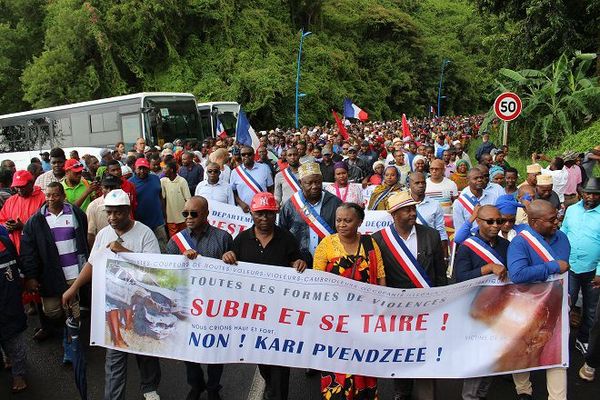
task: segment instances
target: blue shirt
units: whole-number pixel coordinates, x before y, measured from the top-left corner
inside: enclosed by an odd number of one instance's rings
[[[204,171],[201,165],[193,163],[190,167],[182,166],[178,170],[178,174],[182,177],[187,181],[190,193],[194,193],[197,185],[203,180]]]
[[[515,283],[529,283],[547,280],[550,275],[560,273],[560,268],[557,260],[569,261],[570,252],[570,245],[566,235],[562,231],[558,230],[555,235],[551,237],[549,243],[538,233],[529,226],[523,228],[537,238],[539,242],[548,244],[552,251],[551,253],[556,260],[546,262],[539,256],[521,235],[517,235],[510,243],[508,250],[508,268],[510,279]]]
[[[596,270],[596,275],[600,275],[600,205],[590,210],[586,210],[583,205],[583,200],[579,202],[567,208],[561,231],[566,234],[571,245],[571,253],[569,259],[569,263],[573,272],[578,274]]]
[[[135,219],[152,229],[165,224],[161,200],[162,192],[160,180],[155,174],[148,174],[147,178],[142,180],[136,175],[133,176],[128,180],[135,185],[138,203],[135,212]]]
[[[240,168],[250,175],[261,187],[261,191],[266,192],[268,187],[273,186],[273,179],[270,168],[265,164],[255,162],[250,170],[244,166],[246,165],[240,165]],[[233,190],[236,191],[240,199],[249,206],[255,193],[242,179],[239,174],[235,169],[231,171],[230,184]]]
[[[423,218],[427,224],[428,227],[435,229],[439,232],[441,241],[448,240],[448,236],[445,228],[444,213],[439,203],[427,196],[425,196],[422,202],[416,206],[418,212]],[[417,216],[417,223],[424,225],[421,220]]]
[[[498,197],[505,194],[503,188],[499,185],[491,182],[482,192],[482,196],[478,200],[479,205],[495,205],[497,201]],[[453,204],[453,222],[455,229],[459,229],[465,222],[469,220],[470,215],[461,203],[456,199]],[[468,186],[461,191],[470,197],[473,197],[473,195]],[[472,226],[477,226],[476,220]]]
[[[489,263],[475,253],[472,249],[466,246],[460,246],[457,251],[455,263],[456,278],[457,282],[461,282],[482,276],[481,273],[481,267]],[[497,237],[494,247],[477,233],[477,237],[494,249],[500,257],[500,261],[506,262],[508,249],[510,242],[503,238]]]

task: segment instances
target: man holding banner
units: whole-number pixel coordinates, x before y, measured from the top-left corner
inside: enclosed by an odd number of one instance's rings
[[[397,288],[429,288],[435,286],[442,286],[447,284],[446,268],[443,257],[440,235],[436,230],[416,223],[417,217],[416,202],[407,191],[401,191],[391,195],[388,201],[388,211],[394,220],[394,224],[383,229],[373,234],[373,238],[381,250],[385,269],[387,286]],[[412,398],[413,386],[416,380],[406,379],[394,379],[394,400],[408,400]],[[434,398],[434,381],[429,379],[420,380],[416,391],[418,400],[430,400]]]
[[[251,205],[251,211],[254,224],[251,228],[239,234],[233,242],[232,250],[225,253],[222,258],[225,263],[234,264],[238,261],[279,266],[289,266],[294,268],[299,272],[303,272],[306,268],[306,262],[302,260],[297,241],[290,232],[275,225],[275,221],[279,207],[272,193],[261,193],[254,196]],[[268,365],[259,365],[259,370],[266,384],[263,400],[288,400],[290,368],[282,366]]]
[[[289,166],[287,168],[283,169],[275,175],[274,182],[275,187],[274,190],[275,197],[279,204],[283,204],[288,201],[290,197],[300,190],[300,184],[298,178],[298,169],[300,165],[298,150],[294,147],[290,147],[286,152],[286,159]]]
[[[236,203],[245,213],[250,211],[249,205],[255,194],[262,192],[273,192],[273,180],[270,168],[265,164],[255,163],[254,158],[254,151],[252,147],[246,146],[242,146],[240,153],[242,160],[242,164],[237,167],[231,172],[230,183],[233,190]]]
[[[498,235],[503,221],[497,207],[487,205],[481,207],[477,212],[477,217],[480,221],[478,233],[466,239],[458,249],[455,264],[457,283],[489,274],[495,274],[502,280],[506,280],[506,262],[508,247],[510,242]],[[463,400],[478,400],[482,398],[486,398],[493,379],[488,377],[464,379],[462,394]]]
[[[200,256],[221,259],[225,253],[231,250],[233,240],[230,234],[218,228],[209,225],[207,219],[209,212],[207,199],[195,195],[186,202],[181,213],[185,220],[186,228],[173,236],[167,244],[167,254],[181,254],[192,260]],[[208,379],[205,383],[204,373],[199,363],[185,362],[187,375],[187,382],[192,387],[185,400],[199,400],[202,392],[207,389],[208,395],[208,400],[220,400],[219,390],[221,389],[220,381],[223,371],[223,364],[207,364],[207,371]]]
[[[550,203],[544,200],[533,200],[528,209],[529,225],[513,239],[508,249],[508,269],[511,280],[515,283],[526,283],[543,282],[551,275],[565,272],[569,270],[570,245],[566,235],[558,229],[557,209]],[[567,400],[567,373],[566,368],[551,368],[546,370],[548,396],[548,400]],[[529,372],[513,374],[517,393],[520,399],[532,399],[532,387],[529,377]]]
[[[299,166],[299,177],[301,189],[292,196],[288,202],[283,205],[279,215],[279,226],[291,232],[299,243],[302,256],[309,266],[312,266],[312,258],[318,244],[323,238],[335,232],[335,213],[342,201],[335,196],[323,190],[322,185],[322,177],[319,165],[315,162],[309,162]]]

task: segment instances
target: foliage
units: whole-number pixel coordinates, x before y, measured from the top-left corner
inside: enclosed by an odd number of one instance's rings
[[[577,151],[575,152],[582,153],[587,152],[600,143],[600,121],[597,121],[588,127],[572,135],[568,135],[561,143],[558,149],[558,154],[561,154],[568,150]]]
[[[479,112],[488,104],[493,60],[484,45],[495,18],[480,16],[468,0],[282,0],[88,0],[83,2],[75,0],[0,0],[4,12],[0,19],[0,102],[3,113],[142,91],[191,91],[202,101],[234,100],[243,104],[256,128],[291,125],[293,121],[296,63],[301,27],[313,33],[305,39],[300,88],[305,95],[300,104],[302,124],[322,123],[332,108],[340,108],[344,97],[350,97],[374,118],[399,118],[400,114],[425,115],[429,106],[436,103],[441,61],[445,59],[453,60],[445,72],[444,89],[446,114]]]
[[[521,116],[510,124],[511,137],[519,141],[522,149],[527,152],[544,150],[556,146],[565,136],[571,134],[581,128],[585,122],[597,117],[600,110],[600,89],[598,77],[590,77],[590,70],[597,55],[576,53],[572,58],[563,53],[555,62],[540,70],[528,69],[517,71],[501,68],[500,73],[503,82],[498,82],[498,92],[512,91],[518,93],[523,101],[523,110]],[[493,106],[488,112],[484,127],[494,117]]]
[[[596,0],[585,1],[527,0],[474,0],[483,16],[495,15],[498,19],[489,38],[489,44],[493,49],[498,61],[497,67],[508,67],[517,69],[526,68],[541,68],[555,60],[563,53],[574,53],[577,49],[586,52],[596,52],[600,50],[598,39],[600,32],[600,1]]]

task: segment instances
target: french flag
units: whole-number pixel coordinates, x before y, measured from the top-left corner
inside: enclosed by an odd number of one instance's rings
[[[252,147],[256,151],[260,144],[259,139],[255,131],[251,126],[244,111],[240,108],[237,121],[236,130],[236,139],[238,143],[248,146]]]
[[[222,139],[224,139],[227,137],[227,133],[221,121],[220,121],[217,116],[216,121],[216,132],[218,137]]]
[[[364,121],[368,120],[368,114],[359,107],[352,102],[348,97],[344,101],[344,118],[353,118],[361,120],[359,121]]]

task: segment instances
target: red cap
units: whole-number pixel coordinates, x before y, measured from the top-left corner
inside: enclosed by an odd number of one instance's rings
[[[135,168],[142,167],[150,168],[150,165],[147,159],[145,158],[140,158],[136,160],[135,164]]]
[[[83,171],[83,166],[78,160],[74,159],[69,159],[65,162],[64,169],[66,171],[71,170],[75,172],[79,172]]]
[[[26,170],[19,170],[14,173],[11,187],[21,187],[34,180],[34,178],[32,174]]]
[[[257,211],[273,211],[277,212],[279,209],[277,202],[273,194],[269,192],[261,192],[256,194],[253,198],[250,206],[250,210],[254,212]]]

